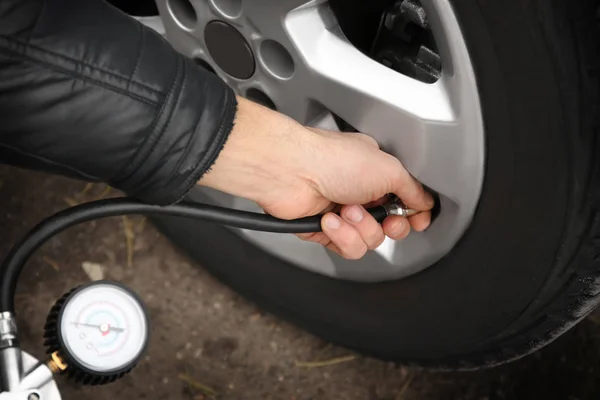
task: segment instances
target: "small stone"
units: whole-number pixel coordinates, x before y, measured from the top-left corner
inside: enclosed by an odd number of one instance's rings
[[[203,350],[204,349],[201,348],[197,349],[194,353],[194,358],[198,359],[199,358],[202,356]]]
[[[176,355],[176,359],[178,360],[182,360],[184,358],[182,353],[181,352],[177,352]]]
[[[88,277],[92,281],[96,281],[104,279],[104,274],[105,268],[103,265],[96,263],[84,261],[81,266],[84,271]]]
[[[169,383],[169,379],[168,377],[164,377],[163,380],[163,384],[165,384],[165,385]]]
[[[213,307],[216,309],[221,309],[221,307],[222,307],[220,303],[217,302],[213,304]]]
[[[192,343],[188,342],[187,344],[186,342],[185,349],[188,350],[192,348]]]

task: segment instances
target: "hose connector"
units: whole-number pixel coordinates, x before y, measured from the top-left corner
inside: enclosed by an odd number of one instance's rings
[[[408,208],[402,203],[398,201],[394,201],[396,202],[391,202],[383,205],[384,208],[388,216],[393,215],[398,215],[406,218],[420,213],[420,211]]]
[[[0,312],[0,350],[5,348],[14,347],[18,346],[17,337],[17,327],[16,320],[13,314],[9,312]]]

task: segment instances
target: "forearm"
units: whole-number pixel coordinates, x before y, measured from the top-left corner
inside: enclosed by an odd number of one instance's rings
[[[235,117],[236,101],[232,91],[219,79],[178,54],[158,35],[100,0],[56,0],[34,1],[5,0],[0,3],[0,161],[27,168],[35,168],[89,180],[104,181],[148,202],[163,204],[175,202],[189,190],[213,164],[229,134]]]

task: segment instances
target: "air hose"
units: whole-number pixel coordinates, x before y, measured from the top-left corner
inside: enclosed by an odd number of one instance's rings
[[[321,215],[289,220],[283,220],[269,215],[250,212],[197,203],[184,203],[167,206],[160,206],[147,204],[133,198],[116,198],[95,201],[68,208],[49,217],[33,228],[25,238],[11,250],[5,259],[0,270],[0,312],[7,312],[14,313],[14,297],[19,276],[26,263],[33,253],[50,238],[68,228],[77,224],[101,218],[131,214],[159,216],[164,215],[196,219],[244,229],[280,233],[308,233],[321,231]],[[406,209],[402,204],[397,201],[367,210],[378,222],[382,222],[387,215],[411,216],[414,211]]]

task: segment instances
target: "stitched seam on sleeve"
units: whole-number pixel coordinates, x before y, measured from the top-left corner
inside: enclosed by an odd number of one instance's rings
[[[49,159],[45,157],[41,156],[28,152],[16,147],[8,145],[4,143],[0,143],[0,147],[2,147],[14,152],[30,157],[48,164],[54,165],[73,172],[79,175],[88,179],[99,181],[103,179],[90,175],[68,165],[63,164]]]
[[[187,158],[193,146],[192,145],[194,137],[197,135],[200,129],[200,125],[199,127],[201,117],[200,113],[195,123],[191,133],[186,144],[186,146],[182,155],[176,164],[173,170],[170,174],[170,177],[173,177],[177,172],[186,158]]]
[[[150,128],[151,133],[131,158],[131,160],[122,172],[123,177],[119,178],[116,182],[123,182],[130,178],[135,172],[141,168],[152,153],[160,139],[166,130],[166,127],[174,112],[175,106],[171,107],[167,121],[163,124],[159,124],[166,107],[171,104],[174,90],[180,76],[182,65],[182,55],[178,59],[177,70],[170,88],[167,94],[160,110],[157,114],[155,120]],[[150,149],[144,157],[135,166],[134,161],[139,155],[141,151],[146,149],[148,143],[153,141]]]
[[[145,40],[145,31],[141,28],[141,24],[138,24],[137,26],[140,33],[140,42],[138,54],[136,58],[136,62],[132,73],[131,73],[129,81],[127,85],[128,90],[134,78],[136,72],[138,68],[142,53]]]
[[[140,165],[140,167],[143,166],[146,161],[156,150],[161,140],[165,133],[168,129],[173,116],[179,104],[186,85],[186,70],[187,69],[183,68],[183,75],[181,81],[181,88],[177,92],[177,97],[172,107],[168,117],[165,123],[160,135],[157,139],[153,144],[151,149],[146,156]]]
[[[194,137],[197,133],[200,128],[199,126],[202,115],[199,111],[196,121],[193,126],[194,126],[186,144],[186,147],[182,155],[176,164],[173,170],[170,174],[170,179],[176,174],[179,169],[181,165],[187,157],[193,146],[192,145]],[[181,90],[182,93],[185,86]]]
[[[15,51],[10,49],[4,48],[0,45],[0,52],[3,52],[18,59],[26,60],[36,65],[42,66],[51,69],[75,79],[96,85],[149,105],[154,107],[158,107],[159,103],[141,96],[134,94],[123,89],[72,71],[56,65]]]
[[[3,36],[1,38],[7,41],[15,43],[17,45],[24,47],[24,50],[30,48],[43,53],[49,54],[58,58],[72,62],[76,64],[85,66],[89,68],[103,73],[123,82],[128,82],[130,78],[112,71],[103,69],[103,68],[87,63],[85,61],[70,57],[41,47],[36,45],[26,43],[11,37]],[[164,95],[162,92],[156,89],[137,81],[132,80],[131,83],[155,94]]]

